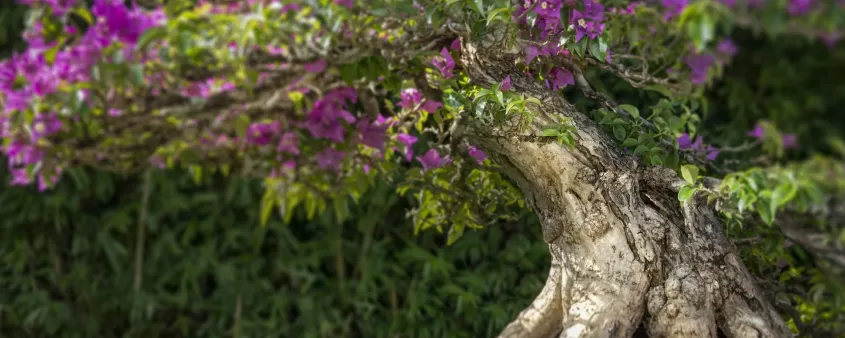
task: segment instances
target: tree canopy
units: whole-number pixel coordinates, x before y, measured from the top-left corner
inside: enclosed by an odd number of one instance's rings
[[[34,185],[43,190],[72,177],[70,167],[92,167],[126,174],[176,167],[190,171],[197,181],[216,174],[262,178],[265,192],[258,210],[263,223],[274,213],[289,222],[299,207],[311,218],[329,212],[339,224],[349,217],[350,208],[378,181],[397,183],[396,194],[414,196],[417,203],[408,213],[417,231],[432,229],[446,233],[449,245],[468,230],[516,218],[522,208],[540,209],[545,200],[529,193],[511,168],[521,166],[495,145],[502,139],[557,145],[578,154],[631,161],[638,167],[676,171],[679,181],[663,174],[677,204],[703,198],[718,212],[748,266],[794,331],[806,335],[839,332],[845,311],[845,216],[845,145],[840,104],[845,95],[845,48],[837,41],[845,25],[845,5],[841,1],[683,0],[642,1],[407,1],[403,0],[345,1],[136,1],[21,0],[30,7],[24,39],[26,47],[0,62],[0,135],[14,185]]]

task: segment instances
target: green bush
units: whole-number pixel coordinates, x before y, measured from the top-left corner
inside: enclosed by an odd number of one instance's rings
[[[397,199],[388,186],[377,187],[359,204],[343,227],[333,226],[329,215],[308,223],[298,216],[290,227],[273,218],[264,229],[259,224],[260,183],[255,181],[212,179],[198,186],[189,175],[178,173],[157,173],[153,176],[144,232],[141,290],[135,291],[135,250],[144,183],[140,177],[123,178],[94,171],[72,171],[55,190],[44,194],[31,189],[5,187],[0,193],[0,330],[4,337],[227,337],[236,329],[238,337],[467,337],[490,336],[499,330],[539,292],[548,267],[548,253],[533,220],[468,233],[454,246],[444,247],[444,238],[430,231],[414,237],[410,223],[402,216],[406,201]],[[9,180],[4,171],[0,181]]]

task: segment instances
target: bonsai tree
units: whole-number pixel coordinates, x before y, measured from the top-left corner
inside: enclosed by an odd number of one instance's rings
[[[417,231],[433,229],[447,233],[447,245],[467,231],[513,216],[514,208],[529,208],[537,214],[553,262],[545,287],[530,306],[502,331],[499,337],[631,337],[640,326],[653,337],[787,337],[794,331],[807,335],[839,328],[821,319],[841,320],[845,233],[842,229],[845,143],[837,138],[842,124],[835,98],[843,93],[835,75],[845,58],[835,44],[845,17],[842,1],[668,0],[643,2],[578,0],[485,1],[481,0],[265,1],[137,1],[18,0],[32,7],[25,37],[27,48],[0,63],[0,134],[13,177],[11,184],[49,189],[68,167],[85,166],[126,173],[181,166],[199,176],[216,174],[258,177],[266,182],[263,203],[255,206],[265,220],[274,211],[287,218],[299,207],[311,215],[330,212],[340,221],[374,180],[399,181],[398,194],[415,196],[418,206],[409,212]],[[794,283],[796,290],[781,290],[777,279]],[[799,255],[783,244],[786,239],[801,249]],[[735,61],[738,52],[755,57]],[[810,80],[829,81],[817,89]],[[745,44],[735,44],[733,35],[745,38]],[[809,115],[789,114],[785,107]]]

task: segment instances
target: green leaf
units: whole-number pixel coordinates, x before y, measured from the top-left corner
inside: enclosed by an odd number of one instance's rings
[[[143,64],[134,64],[129,66],[129,72],[130,78],[132,82],[135,86],[140,86],[144,85],[144,79]]]
[[[740,213],[744,212],[747,207],[749,203],[749,199],[745,193],[741,193],[738,202],[738,210]]]
[[[586,50],[589,39],[581,39],[580,41],[576,42],[574,48],[570,49],[577,55],[580,56],[584,56],[585,50]]]
[[[474,100],[477,101],[488,96],[492,94],[492,91],[487,89],[482,89],[475,95]]]
[[[191,170],[192,174],[195,184],[201,184],[202,180],[203,168],[199,166],[191,166],[190,172]]]
[[[500,14],[504,14],[510,9],[506,7],[502,7],[494,10],[489,13],[487,17],[487,25],[489,26],[494,20],[498,19],[503,21],[505,20],[499,19],[500,15],[504,17],[507,17],[503,15]]]
[[[784,205],[793,199],[797,193],[797,189],[794,184],[788,182],[782,184],[777,187],[773,193],[772,198],[773,201],[776,206],[779,207]]]
[[[574,138],[571,133],[563,133],[558,136],[558,143],[569,146],[569,147],[573,147],[575,146],[575,142]]]
[[[64,48],[64,43],[66,39],[66,37],[62,37],[58,42],[57,40],[56,46],[53,47],[48,50],[44,53],[45,62],[51,66],[54,62],[58,52],[63,46]]]
[[[505,107],[504,100],[504,96],[503,92],[497,89],[497,90],[494,91],[494,96],[496,101],[499,105],[501,107]]]
[[[250,118],[245,114],[239,114],[234,122],[235,131],[237,136],[242,139],[246,136],[247,130],[250,124]]]
[[[528,97],[530,98],[525,98],[524,102],[527,104],[530,103],[540,106],[542,105],[541,101],[539,101],[539,99],[532,97]]]
[[[346,198],[335,198],[332,200],[336,219],[339,224],[347,220],[349,216],[349,212],[348,201]]]
[[[541,136],[558,136],[560,135],[560,131],[558,127],[546,127],[545,129],[541,130]]]
[[[714,34],[714,24],[713,20],[710,15],[704,13],[699,19],[696,23],[697,28],[696,29],[698,36],[693,36],[696,43],[696,47],[698,51],[704,50],[709,43],[713,40]]]
[[[90,25],[94,24],[94,18],[92,14],[84,7],[78,7],[72,12],[81,18],[88,24]]]
[[[615,125],[613,128],[613,133],[617,140],[621,141],[625,139],[627,134],[627,133],[624,127],[620,125]]]
[[[845,158],[845,141],[844,143],[842,139],[835,138],[837,139],[829,139],[828,143],[834,151],[836,151],[839,156],[843,158]]]
[[[172,1],[167,1],[164,7],[164,11],[168,18],[175,18],[179,16],[179,15],[193,7],[193,2],[188,0],[170,0]]]
[[[773,223],[774,217],[774,212],[768,207],[764,204],[763,200],[759,200],[755,203],[755,207],[757,210],[758,214],[765,224],[770,225]]]
[[[649,150],[645,145],[640,145],[638,146],[637,146],[634,152],[634,155],[639,155]]]
[[[450,228],[448,234],[447,241],[447,245],[451,245],[457,241],[464,233],[465,227],[464,225],[459,223],[454,223]]]
[[[678,194],[678,199],[681,203],[691,198],[698,189],[693,186],[685,186],[680,189],[680,190]]]
[[[163,26],[159,26],[157,27],[153,27],[146,30],[144,32],[138,39],[136,46],[136,50],[143,51],[155,40],[159,40],[167,36],[167,29]]]
[[[629,123],[623,119],[618,117],[616,118],[615,118],[609,123],[612,125],[628,125]]]
[[[484,7],[483,0],[474,0],[473,3],[473,9],[477,11],[480,15],[484,16]]]
[[[312,220],[315,216],[317,212],[317,206],[318,202],[317,197],[316,197],[312,194],[309,193],[308,197],[307,195],[305,200],[306,216],[307,220]]]
[[[590,54],[600,61],[604,61],[604,59],[600,50],[600,47],[597,41],[590,41],[588,45],[588,47]]]
[[[691,184],[695,184],[697,180],[699,172],[699,168],[697,166],[693,165],[684,165],[681,169],[681,173],[684,180]]]
[[[655,85],[650,85],[645,88],[647,90],[654,91],[659,93],[667,97],[672,97],[671,92],[666,87],[662,85],[654,84]]]
[[[624,110],[633,117],[637,119],[640,117],[640,113],[637,107],[627,104],[622,104],[618,107]]]
[[[817,185],[813,183],[802,185],[807,195],[812,203],[816,204],[820,204],[824,203],[825,195],[821,188]]]
[[[626,138],[622,145],[627,148],[632,147],[640,143],[638,141],[637,139],[630,138]]]
[[[346,64],[342,66],[340,70],[341,74],[341,79],[348,84],[350,84],[355,81],[360,77],[358,69],[358,63],[353,63],[351,64]]]
[[[650,155],[651,165],[657,166],[661,166],[664,165],[664,162],[662,157],[658,155]]]
[[[267,222],[272,211],[274,206],[275,198],[273,190],[268,187],[265,192],[261,201],[261,206],[260,223],[262,226],[266,226]]]

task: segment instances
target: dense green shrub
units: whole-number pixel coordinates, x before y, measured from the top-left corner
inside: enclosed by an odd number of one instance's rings
[[[32,188],[2,188],[0,199],[0,331],[2,337],[228,337],[236,325],[238,337],[472,337],[491,335],[503,326],[540,291],[549,259],[537,226],[508,225],[469,233],[455,245],[444,247],[443,238],[430,231],[415,237],[402,212],[404,205],[385,185],[373,190],[342,227],[333,226],[327,215],[310,223],[296,219],[290,227],[273,218],[265,228],[259,226],[258,211],[261,190],[259,182],[243,180],[225,183],[220,178],[197,185],[190,176],[180,173],[156,173],[153,177],[146,224],[141,288],[134,292],[136,234],[145,181],[138,177],[123,178],[92,171],[75,171],[54,190],[45,195]]]

